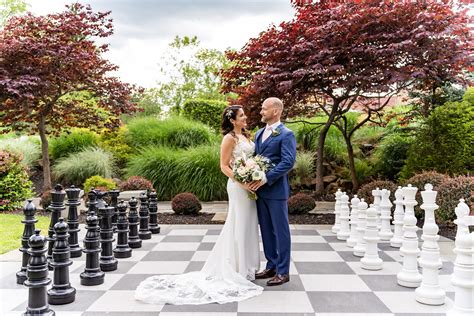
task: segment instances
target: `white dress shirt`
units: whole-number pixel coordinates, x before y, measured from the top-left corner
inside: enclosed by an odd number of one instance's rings
[[[267,125],[263,133],[262,138],[262,143],[265,142],[265,141],[272,133],[281,123],[282,122],[278,121],[277,122],[271,125]]]

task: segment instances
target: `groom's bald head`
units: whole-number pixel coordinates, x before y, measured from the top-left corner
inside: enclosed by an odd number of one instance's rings
[[[261,104],[267,104],[273,108],[282,111],[284,106],[283,107],[283,103],[279,98],[273,97],[268,97],[270,98],[265,99],[263,103]]]
[[[283,102],[279,99],[275,97],[272,97],[265,99],[262,104],[262,107],[260,113],[262,117],[262,122],[269,124],[275,123],[275,122],[279,121],[283,110]]]

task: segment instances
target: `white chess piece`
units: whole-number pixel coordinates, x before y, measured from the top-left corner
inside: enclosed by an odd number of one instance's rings
[[[402,271],[397,274],[397,280],[398,284],[406,287],[415,288],[421,284],[422,277],[418,270],[417,257],[419,255],[420,251],[418,247],[418,239],[417,232],[418,228],[416,225],[417,220],[414,214],[414,207],[417,203],[415,199],[415,196],[418,189],[410,184],[408,186],[403,188],[402,191],[404,198],[405,213],[404,218],[404,224],[403,228],[404,232],[402,246],[399,251],[403,254],[403,262]]]
[[[455,246],[454,252],[456,256],[453,273],[451,277],[451,281],[455,290],[455,294],[454,303],[452,309],[448,311],[446,315],[451,316],[461,316],[474,315],[474,236],[474,232],[470,233],[468,226],[474,226],[474,216],[465,216],[461,219],[458,218],[458,230],[459,234],[456,235]],[[460,227],[461,222],[464,227]]]
[[[390,222],[391,220],[391,212],[392,204],[390,200],[390,196],[391,192],[386,189],[381,190],[380,216],[381,222],[381,226],[379,234],[380,240],[385,241],[389,241],[393,237],[393,233],[391,230]]]
[[[377,211],[372,204],[368,209],[366,219],[367,221],[365,234],[364,239],[366,243],[366,250],[364,256],[361,260],[361,268],[368,270],[380,270],[383,266],[383,262],[378,254],[378,241],[381,239],[378,235],[377,222],[377,216],[376,218]]]
[[[358,205],[358,211],[357,234],[357,244],[354,246],[353,251],[353,255],[359,257],[363,257],[365,253],[366,247],[366,243],[364,239],[366,226],[366,211],[368,207],[367,203],[363,200],[363,197]]]
[[[381,191],[378,187],[374,190],[372,190],[372,194],[374,199],[374,203],[373,201],[374,206],[377,211],[377,227],[380,231],[381,225],[380,211],[381,195]]]
[[[353,248],[357,243],[357,232],[358,210],[358,204],[360,203],[360,199],[355,194],[351,201],[350,223],[350,235],[346,242],[347,246],[351,248]]]
[[[340,207],[340,198],[342,195],[343,194],[340,189],[338,189],[335,195],[335,208],[334,212],[335,216],[335,223],[332,227],[332,229],[331,229],[333,233],[337,233],[339,231],[340,227],[339,209]]]
[[[439,228],[435,221],[434,212],[439,206],[435,203],[437,192],[432,190],[433,186],[430,184],[425,184],[425,191],[421,192],[423,203],[420,207],[425,211],[422,240],[424,241],[422,246],[421,255],[419,259],[419,263],[422,268],[422,281],[420,286],[415,291],[415,297],[418,302],[429,305],[441,305],[445,303],[446,292],[440,287],[439,278],[439,270],[442,266],[438,241],[439,237],[438,234]]]
[[[340,223],[340,228],[338,232],[337,233],[337,239],[340,240],[346,240],[349,238],[350,234],[349,219],[350,221],[349,210],[349,199],[348,195],[344,192],[340,199],[339,213]]]
[[[394,228],[394,234],[390,241],[390,246],[396,248],[400,248],[402,244],[403,238],[403,220],[404,216],[403,199],[402,188],[400,185],[395,192],[395,201],[394,222],[393,220]]]

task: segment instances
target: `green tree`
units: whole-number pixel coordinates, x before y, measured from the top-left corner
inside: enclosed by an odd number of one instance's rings
[[[25,0],[0,0],[0,28],[4,25],[7,19],[17,14],[22,13],[26,11],[28,5]]]
[[[220,70],[228,67],[230,63],[223,52],[215,49],[202,48],[200,42],[196,36],[190,37],[186,36],[182,37],[176,36],[174,40],[169,44],[169,51],[162,57],[161,70],[163,76],[169,78],[168,81],[160,83],[155,90],[155,94],[157,102],[162,108],[170,108],[174,113],[179,113],[184,102],[189,99],[196,99],[219,100],[224,101],[229,97],[235,97],[233,93],[224,94],[220,92],[221,86],[221,81]]]

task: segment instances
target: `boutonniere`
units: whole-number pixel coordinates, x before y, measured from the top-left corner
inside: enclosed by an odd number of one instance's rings
[[[277,128],[273,130],[271,134],[272,137],[275,137],[281,134],[281,132],[280,128]]]

